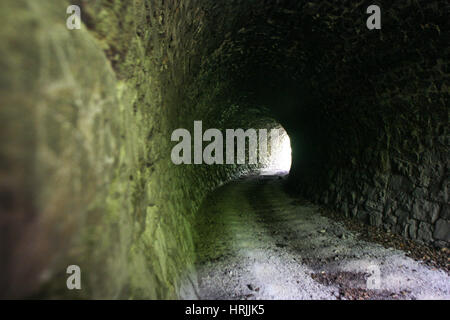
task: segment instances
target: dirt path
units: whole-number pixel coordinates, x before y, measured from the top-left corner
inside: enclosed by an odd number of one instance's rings
[[[446,272],[434,269],[413,260],[400,251],[356,239],[356,234],[348,230],[340,223],[320,215],[317,206],[289,197],[283,190],[283,180],[273,176],[260,176],[232,182],[220,188],[209,197],[203,206],[197,242],[198,258],[196,280],[196,298],[205,299],[431,299],[450,299],[450,278]]]

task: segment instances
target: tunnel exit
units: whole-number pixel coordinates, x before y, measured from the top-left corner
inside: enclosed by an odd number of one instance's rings
[[[261,175],[285,175],[289,173],[291,167],[292,159],[291,144],[289,136],[283,127],[278,127],[278,136],[273,139],[270,144],[271,149],[269,162],[266,165],[261,171]]]

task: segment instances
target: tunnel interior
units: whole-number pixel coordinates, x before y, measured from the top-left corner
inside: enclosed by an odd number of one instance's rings
[[[16,297],[40,296],[49,297],[136,298],[178,298],[183,274],[192,269],[196,259],[194,228],[203,199],[217,187],[236,178],[261,172],[261,165],[175,165],[169,157],[174,144],[169,138],[175,129],[185,128],[192,132],[194,121],[201,120],[204,128],[284,128],[288,140],[273,146],[276,163],[264,163],[264,167],[290,173],[285,179],[289,191],[346,216],[434,248],[444,248],[450,245],[448,108],[450,63],[448,5],[446,1],[339,1],[237,0],[223,1],[193,0],[124,0],[70,1],[82,9],[82,29],[68,31],[66,25],[66,1],[3,0],[0,4],[0,17],[4,24],[0,31],[0,105],[1,125],[0,160],[1,229],[0,236],[1,295]],[[68,264],[78,264],[86,275],[83,292],[68,292],[60,280]],[[374,2],[383,9],[382,30],[367,30],[365,9]]]

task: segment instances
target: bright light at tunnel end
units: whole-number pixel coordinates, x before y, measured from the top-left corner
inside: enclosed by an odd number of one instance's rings
[[[287,133],[282,127],[278,127],[270,129],[225,129],[225,136],[220,129],[210,128],[203,132],[202,125],[202,121],[194,121],[194,130],[193,135],[186,129],[181,128],[174,130],[171,136],[171,141],[179,142],[173,148],[171,154],[171,159],[173,163],[177,165],[184,164],[258,164],[260,169],[260,174],[281,174],[289,172],[291,165],[291,147],[289,137]],[[209,142],[204,148],[203,142]]]
[[[283,130],[285,129],[280,129],[280,137],[278,143],[272,145],[272,160],[268,167],[264,170],[267,171],[278,172],[283,173],[287,173],[290,171],[292,159],[291,150],[291,145],[290,140],[288,134]]]

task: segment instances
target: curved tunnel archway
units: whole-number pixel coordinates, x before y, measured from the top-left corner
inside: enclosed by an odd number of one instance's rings
[[[135,297],[168,298],[178,296],[182,274],[196,260],[193,239],[196,214],[205,196],[221,184],[258,169],[248,165],[176,166],[170,161],[171,133],[178,128],[192,129],[195,120],[202,120],[205,128],[272,128],[280,123],[289,135],[293,155],[288,185],[293,192],[366,223],[432,246],[448,248],[450,224],[448,197],[448,95],[449,51],[445,34],[448,27],[445,1],[423,1],[399,4],[377,1],[383,9],[383,30],[370,31],[365,28],[366,4],[353,1],[327,2],[287,1],[121,1],[72,1],[82,8],[83,29],[69,32],[61,16],[68,4],[42,0],[38,6],[30,0],[7,1],[0,3],[0,17],[6,26],[0,30],[2,74],[0,78],[1,119],[7,119],[1,129],[1,170],[2,218],[1,247],[3,275],[0,284],[4,295],[21,297],[41,292],[49,296],[71,295],[57,279],[63,274],[68,261],[76,261],[89,276],[83,294],[89,297]]]

